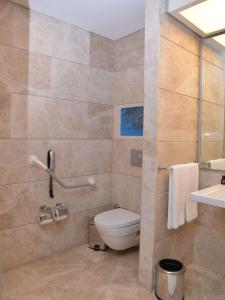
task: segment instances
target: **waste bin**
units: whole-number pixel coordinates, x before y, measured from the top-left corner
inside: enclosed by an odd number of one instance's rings
[[[107,247],[99,234],[95,226],[94,221],[94,217],[91,217],[89,221],[88,230],[88,238],[89,248],[90,248],[96,251],[106,251],[107,249]]]
[[[156,290],[155,294],[158,300],[183,300],[185,295],[184,294],[184,281],[185,267],[180,261],[171,259],[163,259],[158,263],[157,268],[157,275]]]

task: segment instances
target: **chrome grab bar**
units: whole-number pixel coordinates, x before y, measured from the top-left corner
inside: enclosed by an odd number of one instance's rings
[[[35,165],[35,164],[39,165],[42,169],[44,169],[46,173],[47,173],[62,187],[66,189],[72,189],[77,188],[90,187],[95,186],[95,180],[93,177],[89,177],[87,183],[78,185],[66,184],[59,179],[44,163],[39,160],[38,160],[37,156],[33,155],[30,155],[29,160],[28,160],[30,165]]]

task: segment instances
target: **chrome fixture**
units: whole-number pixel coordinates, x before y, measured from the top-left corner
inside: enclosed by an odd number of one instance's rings
[[[106,251],[107,249],[107,247],[96,228],[95,224],[94,223],[94,216],[90,218],[88,226],[88,244],[89,248],[95,251]]]
[[[133,166],[138,167],[142,167],[143,156],[143,152],[142,150],[132,149],[131,148],[130,155],[130,164]]]
[[[170,165],[169,167],[163,167],[159,166],[158,168],[160,171],[163,170],[170,170],[171,169]],[[211,164],[208,162],[199,162],[198,165],[201,166],[205,166],[203,165],[207,166]]]
[[[180,300],[185,299],[185,286],[184,277],[186,269],[182,262],[172,259],[163,259],[157,264],[156,285],[155,295],[157,299],[169,300]]]
[[[51,207],[46,207],[48,206],[44,205],[40,207],[39,220],[40,225],[44,225],[52,223],[54,219],[53,218],[53,212]]]
[[[113,205],[114,210],[115,209],[120,208],[123,208],[117,203]]]
[[[38,160],[37,156],[33,155],[30,155],[29,159],[29,163],[30,165],[34,165],[36,164],[38,165],[47,173],[62,187],[66,189],[82,188],[87,187],[91,187],[95,186],[95,180],[93,177],[89,177],[88,180],[88,182],[84,184],[76,185],[70,184],[66,184],[59,179],[44,163],[39,160]]]
[[[55,221],[61,221],[67,219],[69,214],[69,210],[67,206],[62,204],[63,203],[57,203],[54,209],[54,217]]]

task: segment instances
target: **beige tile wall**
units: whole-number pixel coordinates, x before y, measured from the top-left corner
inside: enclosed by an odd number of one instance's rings
[[[149,0],[146,4],[146,21],[150,29],[146,29],[145,97],[145,111],[146,115],[145,124],[146,133],[144,139],[144,168],[142,186],[142,222],[140,278],[141,283],[150,290],[154,284],[155,268],[158,261],[163,258],[174,258],[182,260],[186,264],[193,262],[193,253],[196,228],[195,222],[183,226],[176,230],[167,230],[168,195],[168,171],[158,171],[158,166],[166,167],[178,163],[187,163],[196,160],[198,121],[198,100],[199,92],[198,88],[199,68],[199,41],[197,37],[166,13],[166,0]]]
[[[132,211],[140,212],[141,192],[141,186],[142,168],[131,166],[130,161],[130,153],[131,149],[135,149],[142,150],[142,138],[138,137],[120,137],[120,112],[122,107],[138,106],[143,105],[144,99],[144,30],[140,30],[116,41],[114,47],[114,81],[113,90],[114,112],[113,141],[113,151],[112,170],[113,174],[112,189],[112,196],[113,202]]]
[[[193,261],[200,265],[224,276],[225,264],[225,240],[224,223],[225,219],[224,210],[206,205],[199,205],[199,215],[198,219],[175,230],[167,230],[168,193],[168,171],[158,171],[158,166],[166,167],[173,164],[190,162],[196,160],[198,122],[199,72],[199,39],[192,33],[172,18],[166,12],[166,0],[147,0],[146,5],[145,84],[145,112],[147,116],[145,120],[144,155],[144,161],[142,183],[142,201],[141,205],[142,217],[140,264],[140,281],[146,288],[151,289],[155,282],[155,266],[160,259],[169,257],[179,259],[188,264]],[[208,154],[212,158],[223,154],[223,133],[221,129],[224,123],[224,59],[210,48],[203,47],[203,68],[207,73],[203,80],[203,84],[206,88],[203,94],[203,121],[204,133],[206,133],[213,127],[211,134],[204,137],[202,145],[202,160],[207,160]],[[202,171],[200,173],[200,189],[220,182],[222,172]]]
[[[194,255],[194,262],[208,269],[220,274],[225,275],[225,231],[224,227],[225,217],[225,210],[221,208],[201,204],[199,207],[199,214],[197,231],[195,240]],[[219,184],[222,176],[224,172],[202,170],[200,173],[200,189],[206,188],[212,185]]]
[[[24,264],[33,260],[87,241],[87,217],[112,206],[112,202],[134,211],[140,211],[141,187],[141,177],[142,169],[130,166],[130,149],[142,149],[142,139],[121,139],[119,135],[119,114],[121,106],[142,105],[144,100],[144,29],[117,41],[113,41],[52,18],[16,5],[6,0],[0,0],[0,154],[0,204],[2,208],[0,215],[0,245],[2,265],[4,271]],[[90,174],[96,178],[96,187],[91,189],[77,190],[64,190],[54,183],[55,199],[50,199],[48,193],[48,176],[37,167],[30,167],[27,162],[29,154],[36,154],[41,160],[46,161],[46,152],[52,148],[56,154],[56,174],[69,183],[82,183]],[[39,227],[38,222],[38,209],[43,204],[54,206],[58,201],[68,205],[70,209],[70,217],[65,223]],[[14,247],[15,242],[19,247]]]
[[[141,210],[142,217],[141,224],[140,254],[139,267],[139,281],[144,287],[150,290],[152,289],[153,267],[154,233],[155,215],[156,217],[155,211],[157,183],[157,146],[157,128],[156,124],[157,116],[158,80],[159,47],[160,31],[159,21],[160,1],[147,0],[145,3],[145,58],[144,71],[145,75],[144,80],[144,107],[145,111],[144,126],[143,151],[143,162],[142,185]]]
[[[196,160],[198,133],[198,98],[199,92],[198,88],[199,68],[199,41],[197,37],[174,20],[162,11],[160,23],[161,27],[160,40],[159,84],[158,99],[158,114],[157,118],[158,132],[158,162],[159,166],[168,166],[179,163],[187,163]],[[188,224],[181,227],[177,230],[167,230],[167,223],[168,199],[168,171],[159,171],[158,176],[158,193],[156,199],[155,241],[154,254],[154,263],[164,257],[170,257],[180,259],[187,264],[193,261],[193,250],[195,230],[195,224]]]
[[[17,267],[37,258],[86,242],[88,217],[112,205],[111,191],[113,102],[112,94],[113,82],[112,41],[106,39],[73,26],[13,4],[8,1],[0,0],[0,154],[0,248],[2,269],[6,270]],[[54,183],[55,199],[50,199],[48,193],[48,178],[42,170],[28,165],[28,156],[35,153],[41,160],[46,161],[46,152],[52,148],[56,154],[56,174],[69,183],[78,183],[85,182],[90,174],[96,178],[96,188],[80,190],[64,190]],[[70,215],[68,220],[62,223],[40,227],[38,223],[38,209],[43,204],[54,206],[58,201],[69,205]]]

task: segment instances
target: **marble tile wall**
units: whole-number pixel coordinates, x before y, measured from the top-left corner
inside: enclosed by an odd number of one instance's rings
[[[143,105],[144,101],[144,29],[127,36],[116,41],[114,47],[114,67],[113,94],[114,108],[113,141],[112,178],[112,196],[113,202],[132,211],[140,212],[141,192],[141,186],[142,168],[131,166],[130,161],[130,153],[131,149],[142,150],[142,138],[130,137],[120,137],[120,112],[122,107],[126,107]]]
[[[157,128],[156,123],[158,106],[157,108],[158,88],[158,71],[160,39],[159,13],[161,4],[159,0],[147,0],[145,3],[145,40],[144,89],[144,106],[145,110],[144,125],[143,152],[142,194],[141,201],[141,212],[142,216],[141,225],[140,253],[139,272],[139,281],[147,290],[152,290],[154,241],[155,216],[155,211],[157,184]]]
[[[31,11],[5,0],[0,0],[0,150],[1,154],[0,161],[0,246],[2,270],[7,270],[24,264],[30,261],[71,247],[87,241],[87,225],[89,216],[112,206],[111,186],[113,121],[113,52],[112,41],[47,16]],[[69,183],[80,183],[86,181],[89,174],[96,178],[96,188],[77,190],[64,190],[54,183],[55,199],[50,199],[48,193],[48,178],[41,169],[27,165],[29,154],[36,154],[41,160],[46,161],[46,152],[52,148],[56,154],[56,174]],[[38,209],[43,204],[54,206],[58,201],[69,205],[70,216],[66,222],[41,227],[38,223]]]
[[[40,257],[64,250],[87,240],[87,224],[88,216],[118,203],[122,206],[133,211],[140,211],[142,169],[130,166],[130,149],[142,149],[142,139],[121,139],[119,133],[119,113],[121,106],[136,106],[144,103],[144,29],[117,41],[113,41],[39,13],[25,9],[6,0],[0,0],[0,150],[2,154],[0,158],[0,204],[2,208],[0,216],[0,244],[2,269],[7,270],[22,265]],[[96,189],[64,191],[54,183],[55,199],[50,199],[48,193],[48,176],[37,167],[30,167],[27,162],[29,154],[36,154],[41,160],[46,161],[46,152],[52,148],[56,154],[56,174],[69,183],[81,183],[91,175],[96,178]],[[54,206],[58,201],[69,205],[71,216],[65,223],[39,227],[38,220],[38,209],[43,204]],[[14,239],[19,246],[15,254]]]
[[[157,119],[158,137],[157,146],[158,162],[159,166],[168,166],[179,163],[187,163],[196,160],[198,133],[198,102],[199,92],[198,88],[199,80],[199,39],[193,34],[169,16],[162,7],[160,19],[160,49],[158,95],[158,112]],[[192,263],[193,258],[193,253],[194,239],[196,228],[195,222],[183,226],[176,230],[167,230],[167,223],[168,199],[168,171],[158,171],[158,184],[156,200],[156,204],[154,260],[155,265],[160,258],[169,257],[181,259],[186,264]]]
[[[225,219],[225,210],[221,208],[201,204],[199,207],[199,214],[197,231],[195,240],[194,255],[194,262],[210,270],[225,276],[225,231],[224,227]],[[200,175],[200,188],[202,189],[219,183],[224,172],[214,171],[201,170]]]
[[[141,205],[142,219],[139,280],[146,288],[151,289],[155,283],[155,266],[160,259],[169,257],[182,260],[185,264],[189,264],[193,261],[199,265],[224,276],[225,267],[224,263],[225,259],[224,226],[225,217],[223,209],[215,208],[204,205],[199,205],[199,215],[198,219],[175,230],[167,230],[168,190],[168,171],[158,171],[158,166],[169,166],[173,164],[190,162],[196,160],[198,122],[199,74],[199,39],[166,13],[166,0],[147,0],[146,5],[145,84],[145,111],[147,116],[145,120],[145,134],[143,142],[144,148],[144,161],[142,183],[142,201]],[[207,73],[203,80],[203,84],[206,88],[203,94],[203,120],[205,134],[212,125],[214,129],[210,136],[205,136],[202,147],[206,158],[206,152],[212,157],[223,153],[223,133],[220,129],[224,123],[224,91],[223,87],[224,73],[224,59],[209,48],[204,46],[203,53],[203,68]],[[222,173],[203,170],[200,174],[200,188],[219,183]]]
[[[168,171],[159,171],[158,166],[166,167],[178,163],[187,163],[196,160],[196,154],[198,135],[198,102],[199,92],[198,88],[199,80],[199,41],[198,37],[185,28],[166,13],[166,1],[162,0],[155,1],[149,0],[146,4],[146,21],[149,27],[146,31],[145,96],[145,111],[147,116],[145,120],[144,152],[144,167],[142,185],[142,227],[140,263],[140,282],[150,290],[154,284],[155,268],[158,261],[163,258],[175,258],[180,259],[186,264],[193,262],[193,253],[196,228],[196,221],[185,225],[176,230],[167,230],[168,195]]]

